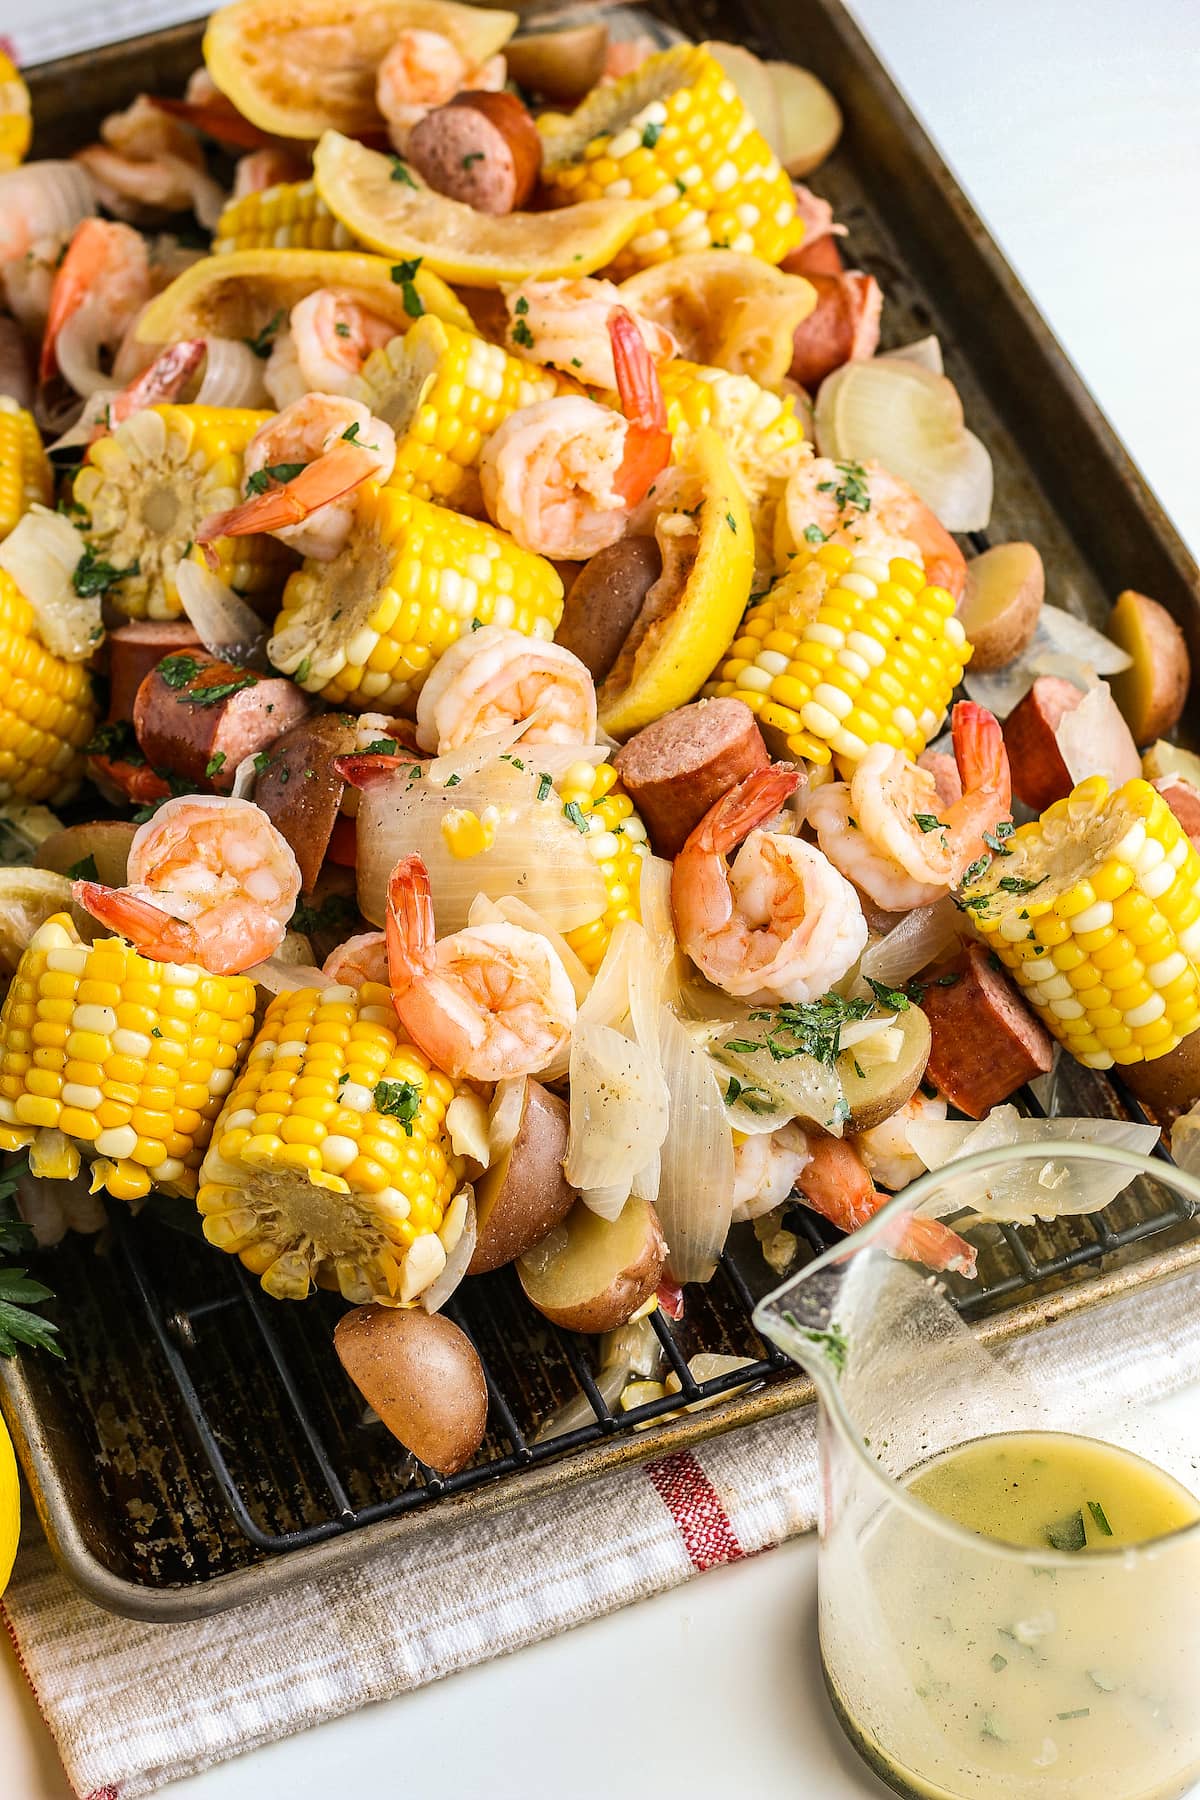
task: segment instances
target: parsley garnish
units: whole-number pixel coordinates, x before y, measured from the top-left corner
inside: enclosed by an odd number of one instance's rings
[[[983,841],[995,854],[1006,856],[1012,854],[1011,848],[1007,846],[1005,840],[1012,835],[1014,828],[1011,821],[1003,821],[997,826],[995,834],[986,832],[982,833]]]
[[[219,773],[227,760],[226,752],[216,752],[207,762],[205,771],[206,777],[211,778]]]
[[[742,1083],[736,1076],[730,1074],[724,1096],[725,1103],[731,1105],[739,1101],[751,1111],[759,1113],[770,1113],[774,1108],[770,1095],[762,1088]]]
[[[145,758],[138,745],[132,724],[128,721],[118,720],[99,726],[85,747],[85,754],[105,757],[113,761],[120,761],[136,766],[143,766]]]
[[[400,182],[416,190],[417,184],[413,179],[403,159],[397,155],[392,155],[391,160],[393,165],[390,175],[390,181]]]
[[[194,657],[185,653],[177,653],[163,659],[158,665],[158,671],[162,680],[173,690],[183,689],[201,672],[202,666]]]
[[[135,559],[127,568],[120,569],[108,562],[98,558],[91,546],[86,545],[72,576],[72,584],[79,597],[91,597],[105,594],[110,587],[140,572],[139,560]]]
[[[817,484],[819,492],[833,492],[840,513],[844,513],[851,507],[864,514],[870,510],[871,502],[865,468],[857,462],[839,462],[834,465],[843,477],[840,484],[831,480]]]
[[[485,159],[486,153],[481,151],[468,153],[463,156],[461,165],[464,170],[468,170],[477,162]]]
[[[942,822],[937,815],[925,813],[918,813],[913,815],[914,820],[924,835],[942,828]]]
[[[969,885],[982,877],[990,866],[990,857],[982,856],[970,864],[964,872],[962,880],[964,885]]]
[[[419,257],[400,262],[392,266],[390,272],[392,282],[401,286],[403,306],[406,314],[412,318],[420,318],[424,313],[424,305],[415,285],[416,278],[421,266],[423,259]]]
[[[573,801],[566,804],[563,808],[564,815],[579,832],[586,835],[589,830],[587,820],[578,802]]]
[[[1067,1711],[1057,1712],[1056,1717],[1060,1720],[1068,1720],[1087,1717],[1090,1716],[1090,1707],[1083,1707]]]
[[[806,1340],[820,1346],[838,1374],[844,1373],[849,1348],[846,1334],[840,1325],[832,1324],[828,1329],[819,1330],[802,1327],[792,1311],[784,1310],[780,1315]]]
[[[1112,1529],[1101,1503],[1097,1501],[1088,1501],[1088,1507],[1098,1530],[1102,1535],[1111,1537],[1113,1534]]]
[[[910,1003],[906,994],[900,990],[889,987],[885,984],[866,976],[867,982],[877,1002],[888,1010],[899,1011],[908,1010]]]
[[[999,879],[998,886],[1002,891],[1018,895],[1022,895],[1032,892],[1044,884],[1048,877],[1043,877],[1035,881],[1012,876],[1003,876]]]
[[[412,1137],[412,1122],[419,1108],[422,1089],[418,1083],[385,1079],[378,1082],[373,1089],[373,1103],[377,1112],[398,1119],[408,1136]]]
[[[336,321],[334,327],[335,334],[342,338],[349,338],[350,334],[350,329],[349,324],[343,321]]]
[[[310,465],[300,462],[269,465],[255,471],[247,477],[245,484],[247,495],[260,496],[266,493],[272,486],[286,484],[296,478]]]
[[[258,358],[265,359],[270,357],[277,334],[285,316],[285,311],[281,308],[255,336],[247,337],[242,340]]]
[[[185,652],[163,659],[157,669],[168,687],[180,693],[180,699],[188,704],[203,707],[213,706],[243,690],[257,684],[258,676],[249,670],[239,670],[233,679],[216,681],[185,691],[204,672],[206,667]],[[206,772],[211,775],[216,770],[209,768]]]
[[[803,532],[803,536],[806,542],[816,545],[828,541],[829,534],[822,530],[820,526],[814,523],[807,526]]]
[[[476,616],[473,616],[470,625],[470,629],[473,633],[478,630],[483,628],[484,622]]]
[[[725,516],[725,522],[733,533],[737,534],[737,523],[732,513],[727,512]]]
[[[1046,1530],[1046,1540],[1051,1547],[1059,1551],[1072,1553],[1082,1551],[1086,1544],[1086,1533],[1081,1509]]]
[[[513,343],[523,348],[529,349],[533,348],[535,341],[533,334],[525,318],[517,318],[514,322],[511,329],[511,336]]]
[[[295,670],[293,678],[297,685],[302,685],[308,679],[311,672],[311,656],[305,656]]]
[[[544,771],[540,776],[536,795],[537,801],[544,801],[552,791],[553,783],[551,775]]]
[[[264,750],[255,754],[253,760],[253,764],[256,774],[262,774],[270,765],[272,759],[268,751]]]
[[[364,750],[362,754],[375,754],[398,755],[400,747],[395,741],[389,738],[382,738],[371,741]]]
[[[647,122],[643,129],[641,139],[642,147],[651,149],[656,145],[661,134],[662,125],[654,122]]]
[[[864,999],[847,999],[830,992],[818,1001],[804,1004],[784,1003],[777,1009],[751,1012],[750,1020],[772,1022],[762,1040],[730,1039],[722,1046],[727,1050],[744,1054],[766,1048],[774,1061],[780,1061],[807,1054],[820,1062],[831,1065],[841,1050],[841,1030],[846,1023],[868,1017],[874,1002]]]
[[[69,880],[99,881],[99,872],[93,854],[89,854],[67,868],[66,875]]]
[[[680,195],[685,195],[687,190],[685,182],[679,177],[675,177],[675,184]]]
[[[162,1029],[155,1025],[151,1027],[151,1035],[161,1039],[163,1035]]]

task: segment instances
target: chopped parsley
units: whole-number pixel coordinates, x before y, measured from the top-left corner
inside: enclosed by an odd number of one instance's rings
[[[884,983],[865,977],[877,1002],[886,1009],[894,1011],[903,1011],[908,1010],[910,1002],[906,994],[898,989],[890,988]]]
[[[662,125],[654,122],[647,122],[642,131],[641,140],[642,147],[652,149],[657,144],[662,131]]]
[[[675,179],[675,184],[680,195],[685,195],[687,190],[685,182],[678,175]]]
[[[1001,821],[997,826],[994,834],[986,832],[982,834],[984,843],[996,854],[1006,856],[1012,854],[1011,848],[1007,846],[1006,841],[1012,835],[1014,827],[1011,821]]]
[[[990,1664],[993,1672],[998,1673],[1003,1671],[1008,1665],[1008,1659],[998,1652],[991,1655]]]
[[[226,752],[216,752],[207,762],[205,771],[206,777],[212,778],[220,772],[227,759]]]
[[[1086,1544],[1086,1535],[1082,1511],[1078,1510],[1066,1518],[1048,1527],[1045,1534],[1047,1543],[1057,1551],[1072,1553],[1082,1551]]]
[[[737,524],[735,519],[731,512],[727,512],[725,516],[725,522],[733,533],[737,534]]]
[[[296,668],[293,678],[297,685],[301,685],[309,678],[311,671],[311,656],[305,656]]]
[[[163,1036],[162,1029],[155,1025],[151,1027],[151,1036],[161,1039]]]
[[[424,306],[415,284],[423,259],[419,257],[398,262],[392,266],[390,272],[392,282],[400,286],[402,290],[402,300],[405,312],[410,318],[420,318],[424,313]]]
[[[256,335],[242,339],[256,357],[265,360],[271,356],[276,337],[285,317],[285,309],[280,309]]]
[[[750,1110],[757,1113],[768,1113],[774,1110],[774,1105],[769,1094],[762,1088],[743,1083],[735,1076],[730,1074],[724,1095],[725,1104],[731,1105],[739,1101]]]
[[[146,759],[137,742],[133,726],[129,721],[120,720],[100,725],[85,747],[85,754],[104,757],[114,762],[123,762],[136,766],[143,766]]]
[[[765,1048],[776,1062],[807,1054],[823,1064],[832,1065],[841,1050],[841,1031],[845,1024],[865,1018],[871,1013],[874,1002],[864,999],[849,999],[829,992],[821,1000],[810,1003],[782,1003],[778,1009],[751,1012],[750,1020],[768,1022],[770,1027],[761,1040],[728,1039],[722,1047],[735,1053],[748,1054]]]
[[[414,181],[403,159],[397,155],[391,155],[392,167],[389,179],[394,182],[399,182],[415,190],[418,184]]]
[[[828,541],[829,535],[818,525],[814,523],[807,526],[803,533],[804,540],[810,544],[817,545]]]
[[[464,170],[469,170],[477,162],[485,160],[486,153],[481,151],[468,153],[463,156],[461,165]]]
[[[1035,881],[1012,876],[1002,876],[999,880],[998,885],[999,889],[1005,892],[1017,895],[1027,894],[1039,888],[1049,878],[1045,876]]]
[[[173,690],[183,689],[201,672],[202,666],[193,656],[185,653],[177,653],[163,659],[158,665],[158,671],[162,680]]]
[[[922,833],[926,834],[942,828],[942,822],[937,815],[926,813],[917,813],[912,816]]]
[[[843,514],[852,508],[861,513],[869,512],[871,501],[865,468],[857,462],[839,462],[834,465],[843,478],[840,483],[830,480],[818,484],[818,492],[833,492],[839,512]]]
[[[938,977],[932,981],[922,981],[915,977],[907,983],[907,993],[911,1002],[916,1005],[920,1005],[927,990],[933,986],[946,988],[956,985],[961,978],[959,972],[949,972]]]
[[[473,616],[469,626],[472,633],[483,628],[484,622],[477,617]]]
[[[1087,1504],[1098,1531],[1103,1535],[1109,1537],[1113,1535],[1112,1528],[1108,1520],[1101,1502],[1089,1500]]]
[[[382,754],[392,756],[398,755],[401,747],[394,740],[385,737],[374,740],[365,747],[363,754]]]
[[[553,783],[551,775],[546,772],[542,772],[539,779],[536,797],[538,801],[544,801],[552,791]]]
[[[97,557],[91,546],[86,545],[72,576],[72,584],[77,594],[82,597],[91,597],[105,594],[109,588],[140,572],[140,564],[137,558],[123,570]]]
[[[1056,1714],[1057,1719],[1061,1721],[1076,1719],[1090,1716],[1090,1707],[1083,1707],[1067,1711],[1061,1711]]]
[[[801,1326],[793,1311],[785,1310],[780,1314],[805,1340],[820,1346],[837,1373],[842,1374],[845,1369],[849,1346],[847,1337],[841,1326],[834,1324],[824,1330],[811,1329]]]
[[[578,802],[572,801],[564,805],[563,810],[564,815],[573,826],[582,834],[586,835],[589,831],[587,820]]]
[[[245,484],[247,495],[260,496],[266,493],[275,485],[283,485],[297,478],[309,465],[301,462],[271,464],[255,471],[247,477]]]
[[[983,876],[990,866],[990,857],[982,856],[970,864],[964,872],[962,879],[964,885],[969,885]]]
[[[350,334],[350,328],[349,324],[343,321],[336,321],[334,327],[335,334],[342,338],[349,338]]]
[[[256,774],[263,774],[271,763],[271,756],[265,749],[255,754],[253,761],[253,766]]]
[[[517,318],[514,322],[511,329],[511,339],[517,346],[528,349],[533,349],[535,342],[534,336],[525,318]]]
[[[205,672],[206,667],[186,652],[163,659],[158,666],[158,672],[168,687],[180,694],[180,699],[188,704],[203,707],[213,706],[237,693],[258,684],[258,676],[249,670],[238,670],[233,679],[220,680],[191,688],[191,684]]]
[[[412,1122],[418,1113],[421,1097],[421,1085],[412,1082],[385,1079],[378,1082],[373,1089],[373,1103],[376,1111],[386,1116],[394,1117],[400,1122],[408,1136],[412,1137]]]
[[[514,311],[519,316],[523,316],[527,314],[529,310],[529,303],[527,297],[521,296],[515,301]]]
[[[89,854],[67,868],[66,873],[67,878],[71,880],[94,881],[99,881],[99,871],[93,854]]]
[[[458,786],[461,782],[462,778],[458,773],[453,773],[446,779],[445,786],[448,788]]]

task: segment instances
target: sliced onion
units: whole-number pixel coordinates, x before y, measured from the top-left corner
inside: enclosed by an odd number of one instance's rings
[[[252,798],[258,772],[255,754],[242,759],[236,767],[231,797],[238,799],[247,799]]]
[[[76,395],[85,399],[111,385],[110,377],[100,366],[99,351],[107,325],[93,293],[64,321],[55,338],[54,349],[59,371],[63,379]]]
[[[15,320],[0,314],[0,406],[7,410],[17,407],[28,409],[33,407],[35,388],[32,371],[23,333]]]
[[[662,1070],[669,1097],[669,1126],[662,1147],[657,1209],[668,1246],[667,1273],[677,1282],[708,1281],[727,1237],[733,1209],[733,1135],[721,1088],[711,1061],[667,1007],[659,1007],[658,1029]]]
[[[490,1162],[497,1162],[505,1155],[515,1141],[524,1115],[528,1077],[523,1076],[501,1080],[495,1085],[489,1115],[488,1139]]]
[[[946,1197],[948,1206],[969,1204],[982,1216],[1019,1223],[1096,1211],[1107,1205],[1136,1178],[1136,1172],[1109,1163],[1050,1160],[1043,1164],[1033,1162],[993,1167],[967,1185],[957,1182]],[[1024,1118],[1012,1104],[995,1107],[983,1122],[918,1118],[906,1127],[910,1146],[931,1171],[943,1168],[969,1155],[1018,1143],[1074,1141],[1127,1149],[1147,1156],[1158,1142],[1158,1127],[1114,1119],[1093,1117]]]
[[[427,764],[425,779],[435,786],[457,785],[468,777],[478,776],[492,763],[511,752],[532,720],[521,720],[475,738],[466,744],[436,757]]]
[[[651,1152],[662,1144],[667,1132],[669,1099],[663,1078],[644,1048],[608,1025],[577,1021],[570,1056],[570,1125],[564,1169],[569,1182],[580,1190],[583,1200],[608,1219],[617,1217]]]
[[[453,1152],[469,1158],[484,1170],[490,1165],[491,1156],[488,1108],[481,1095],[470,1091],[463,1091],[456,1094],[447,1107],[445,1121]]]
[[[815,425],[820,453],[835,460],[861,462],[874,459],[913,488],[949,531],[984,530],[990,520],[994,475],[990,455],[978,438],[964,428],[961,399],[949,379],[904,359],[871,358],[848,362],[822,382],[816,404]]]
[[[1064,713],[1053,734],[1073,783],[1092,775],[1103,775],[1114,789],[1141,775],[1141,760],[1128,725],[1105,682],[1099,682],[1084,695],[1078,707]]]
[[[194,403],[198,405],[244,408],[258,408],[270,405],[263,379],[264,361],[241,341],[208,336],[205,341],[206,351],[204,373]]]
[[[267,666],[266,652],[267,628],[251,607],[204,565],[185,559],[176,568],[176,584],[183,609],[208,653],[232,662],[265,670]]]
[[[936,375],[944,375],[944,362],[940,340],[936,335],[930,334],[909,344],[880,353],[880,359],[911,362]]]
[[[756,1034],[756,1025],[748,1024],[746,1031],[731,1029],[725,1024],[713,1044],[713,1052],[721,1063],[730,1067],[743,1083],[763,1091],[780,1106],[790,1108],[790,1116],[809,1119],[834,1136],[842,1136],[842,1123],[838,1115],[843,1092],[836,1068],[804,1054],[776,1061],[765,1046],[752,1051],[730,1050],[727,1039],[752,1043]]]
[[[608,903],[603,877],[581,833],[566,819],[556,794],[539,802],[535,775],[500,759],[448,789],[409,774],[404,763],[394,778],[361,793],[358,817],[358,896],[364,915],[378,927],[385,922],[387,881],[400,856],[419,852],[429,869],[439,937],[464,928],[473,899],[481,892],[496,897],[514,895],[538,910],[553,931],[566,934],[602,916]],[[446,813],[467,809],[495,824],[492,847],[471,858],[454,857],[441,826]]]
[[[284,962],[277,955],[250,967],[243,972],[257,984],[275,995],[313,988],[323,990],[339,985],[321,970],[310,965]]]
[[[0,568],[8,573],[33,610],[37,634],[46,648],[56,655],[73,662],[85,661],[95,650],[103,635],[100,596],[84,596],[76,592],[72,578],[84,550],[84,539],[66,517],[34,503],[0,546]]]
[[[665,1359],[662,1347],[647,1318],[641,1318],[605,1335],[600,1342],[600,1361],[595,1377],[596,1388],[610,1412],[616,1407],[625,1388],[635,1375],[648,1379],[657,1379]],[[544,1420],[533,1441],[539,1443],[596,1423],[596,1414],[587,1395],[580,1392]]]
[[[860,977],[870,978],[892,988],[899,988],[935,960],[956,941],[958,912],[948,896],[932,905],[915,909],[902,917],[898,924],[885,936],[873,942],[864,953],[859,966]]]
[[[445,1264],[438,1276],[419,1296],[420,1307],[428,1313],[436,1313],[454,1293],[465,1276],[474,1252],[477,1234],[477,1218],[473,1187],[468,1183],[455,1196],[447,1210],[439,1235],[443,1240],[457,1228],[458,1235],[446,1257]],[[458,1220],[460,1209],[463,1215],[460,1227]]]
[[[1002,669],[989,673],[973,673],[969,665],[963,682],[970,697],[1002,719],[1007,718],[1040,675],[1057,675],[1070,680],[1084,692],[1094,685],[1096,677],[1120,672],[1132,665],[1129,655],[1091,625],[1058,607],[1043,604],[1034,636],[1020,656]]]
[[[1099,675],[1118,673],[1130,667],[1133,660],[1130,654],[1084,620],[1057,606],[1043,605],[1034,644],[1041,638],[1049,649],[1073,657]]]

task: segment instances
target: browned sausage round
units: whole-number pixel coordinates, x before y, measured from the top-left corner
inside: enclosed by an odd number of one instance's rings
[[[343,797],[344,781],[333,766],[335,757],[353,753],[358,745],[358,722],[344,714],[331,713],[301,721],[270,746],[269,759],[256,780],[254,798],[292,847],[300,867],[303,891],[310,892],[321,870]]]
[[[726,791],[749,774],[768,765],[770,759],[753,714],[743,702],[731,697],[696,702],[671,712],[634,735],[615,755],[614,764],[645,824],[653,848],[658,855],[673,859],[704,815]]]
[[[804,271],[818,294],[816,309],[796,328],[790,376],[812,393],[826,376],[851,359],[871,357],[878,344],[883,294],[872,276],[856,271],[838,275],[824,275],[810,271]]]
[[[1073,782],[1054,735],[1065,714],[1080,705],[1084,694],[1069,681],[1058,676],[1038,676],[1029,691],[1003,722],[1003,734],[1011,772],[1013,792],[1020,801],[1039,813],[1070,792]]]
[[[611,670],[642,607],[647,593],[662,572],[662,560],[656,541],[650,536],[627,537],[597,553],[579,570],[568,590],[555,640],[581,658],[598,686]]]
[[[842,274],[844,266],[836,237],[829,232],[802,244],[785,258],[779,267],[785,272],[799,274],[811,279],[813,275],[836,276]]]
[[[168,622],[138,621],[121,626],[107,633],[106,643],[109,659],[110,696],[108,720],[132,722],[135,697],[143,680],[164,656],[177,652],[200,650],[200,639],[188,619]]]
[[[164,658],[142,681],[134,701],[133,718],[139,745],[152,768],[172,773],[199,784],[207,781],[215,791],[230,792],[239,762],[264,750],[308,713],[312,702],[291,682],[281,677],[266,677],[211,656],[202,650],[190,650]]]
[[[411,131],[406,157],[431,188],[486,214],[506,214],[523,207],[534,190],[541,165],[542,140],[530,114],[513,93],[468,90],[425,115]]]
[[[921,1007],[929,1021],[933,1038],[925,1075],[959,1110],[978,1120],[1035,1075],[1051,1069],[1054,1043],[1044,1026],[1025,1005],[1012,981],[992,964],[988,950],[977,944],[969,946],[959,958],[922,979]],[[953,982],[941,986],[937,976],[956,976]]]

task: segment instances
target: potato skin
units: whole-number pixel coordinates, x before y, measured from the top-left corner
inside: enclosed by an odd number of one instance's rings
[[[515,1265],[526,1297],[544,1317],[564,1329],[589,1334],[600,1334],[619,1328],[654,1295],[662,1276],[668,1250],[656,1213],[647,1202],[630,1199],[619,1219],[610,1223],[598,1218],[579,1202],[565,1223],[566,1240],[558,1255],[542,1270],[532,1270],[526,1260]],[[564,1277],[578,1270],[581,1248],[598,1262],[597,1274],[605,1279],[593,1291],[575,1296],[563,1295]],[[611,1258],[594,1250],[611,1232],[613,1241],[603,1249],[616,1249],[622,1236],[626,1241]],[[625,1215],[630,1207],[640,1209],[631,1234]]]
[[[904,1031],[904,1041],[896,1063],[869,1069],[861,1078],[855,1073],[853,1050],[844,1052],[837,1063],[850,1113],[844,1129],[851,1134],[865,1131],[882,1123],[906,1105],[918,1088],[924,1074],[931,1047],[931,1030],[925,1013],[914,1004],[897,1016],[896,1023]]]
[[[482,1364],[468,1337],[444,1315],[372,1304],[355,1308],[342,1316],[334,1332],[334,1347],[346,1373],[392,1434],[424,1464],[444,1475],[453,1474],[470,1462],[486,1431],[488,1397]]]
[[[1159,1058],[1123,1065],[1116,1071],[1123,1083],[1150,1112],[1160,1118],[1186,1111],[1200,1098],[1200,1031],[1193,1031],[1172,1050]]]
[[[564,1102],[531,1078],[527,1081],[525,1105],[516,1138],[502,1162],[485,1172],[475,1184],[477,1215],[477,1243],[467,1271],[468,1276],[488,1272],[516,1260],[564,1220],[577,1200],[577,1192],[566,1180],[563,1169],[569,1126],[569,1111]]]
[[[1133,590],[1125,590],[1117,598],[1108,621],[1108,635],[1134,658],[1132,667],[1111,677],[1112,692],[1138,744],[1168,735],[1180,718],[1187,699],[1191,670],[1185,637],[1174,619],[1160,603]]]
[[[1033,545],[1021,541],[994,546],[967,562],[965,590],[958,614],[973,648],[972,668],[979,672],[999,669],[1014,660],[1027,646],[1035,634],[1044,597],[1044,569],[1041,556]]]

